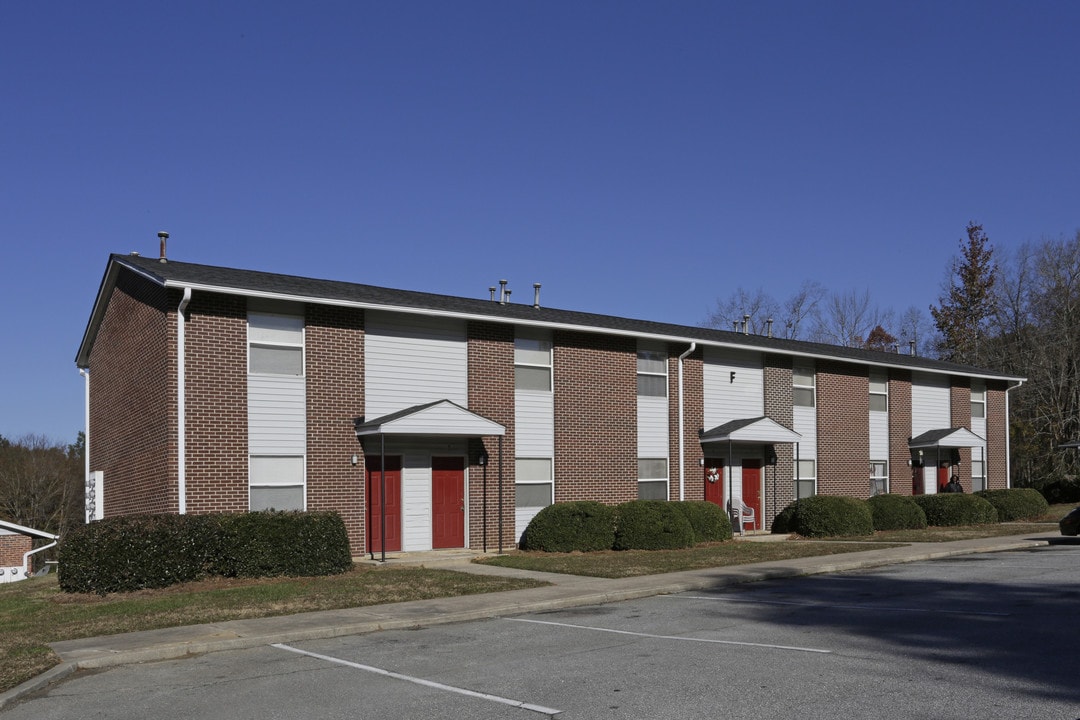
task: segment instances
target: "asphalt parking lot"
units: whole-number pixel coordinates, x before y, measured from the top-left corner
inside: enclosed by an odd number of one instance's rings
[[[1074,659],[1080,634],[1075,618],[1080,596],[1080,545],[1054,545],[1035,549],[965,556],[863,571],[761,582],[712,592],[691,592],[617,603],[418,629],[269,645],[246,650],[80,673],[0,713],[10,719],[68,718],[326,718],[678,718],[701,717],[752,718],[1080,718],[1080,691]]]

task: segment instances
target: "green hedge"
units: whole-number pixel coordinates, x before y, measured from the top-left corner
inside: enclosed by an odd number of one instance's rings
[[[1046,514],[1049,509],[1049,505],[1043,495],[1033,488],[1014,488],[1012,489],[984,490],[973,494],[988,501],[996,509],[999,522],[1036,519]]]
[[[555,503],[540,511],[527,526],[519,542],[519,548],[523,550],[553,552],[560,552],[609,550],[613,547],[615,538],[615,511],[612,507],[591,501]]]
[[[867,501],[851,497],[818,495],[801,499],[792,503],[781,512],[774,521],[773,533],[788,533],[793,532],[805,537],[836,537],[865,536],[873,533],[874,527],[871,511]]]
[[[988,501],[975,495],[954,493],[940,493],[929,495],[919,495],[914,497],[915,502],[923,509],[929,526],[957,526],[996,523],[998,519],[997,511]]]
[[[689,520],[671,502],[654,500],[635,500],[618,505],[616,509],[616,532],[613,546],[615,550],[627,550],[640,549],[645,550],[685,548],[694,545],[694,531]]]
[[[874,530],[924,529],[928,525],[925,513],[911,497],[893,494],[880,494],[872,497],[867,501],[871,511]]]
[[[672,505],[687,518],[694,532],[694,539],[696,543],[722,541],[731,539],[733,534],[731,523],[727,515],[719,505],[706,501],[672,501]]]
[[[344,572],[351,567],[351,556],[343,520],[335,513],[262,512],[238,514],[120,516],[94,522],[66,534],[59,547],[58,582],[65,592],[90,592],[102,594],[163,587],[212,575],[255,577],[282,575],[310,576]]]

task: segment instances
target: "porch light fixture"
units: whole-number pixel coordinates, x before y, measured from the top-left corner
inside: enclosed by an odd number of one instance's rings
[[[482,467],[487,465],[488,456],[485,451],[481,451],[478,457],[478,465],[482,466]]]

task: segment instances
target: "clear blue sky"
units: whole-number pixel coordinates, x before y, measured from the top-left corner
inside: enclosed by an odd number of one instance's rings
[[[782,299],[809,278],[834,291],[870,289],[875,304],[898,311],[937,303],[944,274],[970,219],[980,221],[999,252],[1080,229],[1080,3],[1068,1],[796,2],[443,2],[80,2],[4,2],[0,17],[0,434],[13,439],[34,432],[68,443],[82,427],[83,385],[73,360],[110,252],[157,254],[157,230],[168,230],[172,259],[480,297],[500,278],[508,278],[520,301],[530,301],[532,282],[542,282],[544,305],[694,325],[735,288],[760,289]]]

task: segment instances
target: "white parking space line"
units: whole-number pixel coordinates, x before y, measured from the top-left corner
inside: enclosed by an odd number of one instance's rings
[[[337,664],[435,689],[441,690],[518,708],[550,716],[558,715],[562,710],[555,709],[485,693],[478,692],[406,675],[371,666],[366,665],[303,650],[283,644],[271,644],[274,648],[285,650],[332,663]]]
[[[671,599],[694,600],[713,602],[721,602],[794,606],[811,608],[855,610],[946,614],[973,616],[1005,617],[1013,615],[1008,612],[1000,612],[907,607],[886,605],[830,604],[826,603],[772,600],[726,598],[722,597],[688,596],[662,596]]]
[[[647,638],[702,643],[744,646],[772,649],[788,650],[824,654],[832,654],[831,650],[738,641],[652,634],[598,627],[520,618],[504,618],[511,621],[585,630]]]

